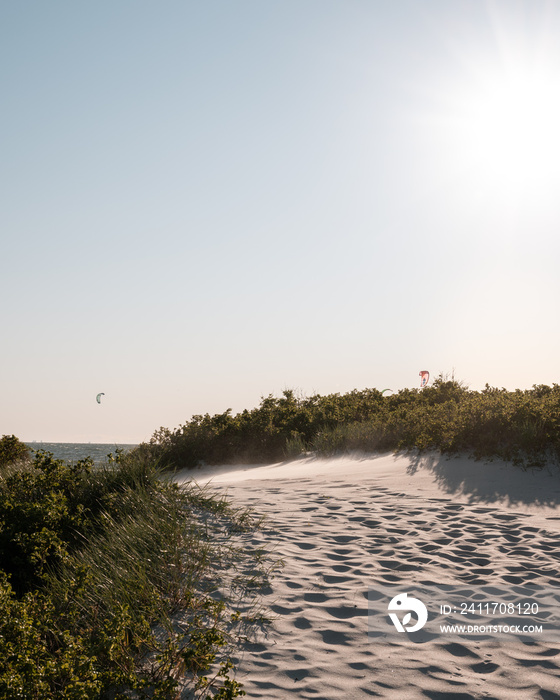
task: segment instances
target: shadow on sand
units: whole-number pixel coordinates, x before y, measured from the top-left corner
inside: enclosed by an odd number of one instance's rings
[[[476,460],[466,455],[449,457],[436,453],[429,454],[407,455],[411,465],[406,469],[411,476],[420,470],[426,470],[432,473],[439,487],[448,494],[463,495],[471,502],[491,503],[498,501],[506,501],[513,505],[517,504],[534,505],[545,507],[557,507],[560,503],[560,466],[551,462],[542,468],[532,468],[524,469],[498,459],[492,460]]]

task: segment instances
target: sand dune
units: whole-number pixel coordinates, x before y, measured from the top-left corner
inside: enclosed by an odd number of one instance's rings
[[[486,637],[463,639],[456,636],[428,635],[417,641],[406,635],[368,637],[368,589],[395,584],[413,587],[432,584],[513,586],[532,583],[553,590],[560,585],[560,475],[556,466],[527,472],[500,462],[488,464],[464,458],[445,459],[435,455],[420,458],[386,455],[378,457],[326,460],[307,459],[261,467],[208,469],[182,475],[230,494],[237,503],[249,505],[268,516],[266,527],[247,544],[271,546],[285,564],[273,580],[264,602],[276,618],[273,624],[241,652],[237,676],[250,698],[314,698],[322,700],[380,698],[395,700],[495,698],[501,700],[550,700],[560,697],[560,627],[555,640]]]

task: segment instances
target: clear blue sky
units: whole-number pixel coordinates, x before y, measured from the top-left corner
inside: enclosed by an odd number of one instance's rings
[[[139,442],[161,426],[174,428],[196,414],[253,408],[262,396],[292,388],[307,394],[419,386],[418,371],[451,372],[477,390],[487,383],[512,389],[560,381],[560,206],[560,6],[557,2],[458,0],[256,0],[47,2],[19,0],[0,4],[1,177],[1,299],[0,434],[15,434],[24,440]]]

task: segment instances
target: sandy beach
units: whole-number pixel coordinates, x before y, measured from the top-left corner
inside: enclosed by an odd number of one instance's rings
[[[193,478],[268,516],[263,530],[252,536],[250,544],[267,546],[284,562],[263,598],[274,622],[240,652],[237,676],[250,698],[317,698],[322,700],[376,698],[397,700],[493,698],[499,700],[550,700],[560,697],[560,630],[554,639],[488,635],[482,638],[459,638],[447,635],[428,635],[418,640],[408,634],[368,637],[368,590],[399,583],[411,589],[433,584],[515,586],[534,584],[551,591],[559,585],[560,533],[560,476],[557,466],[525,471],[502,462],[480,462],[464,457],[447,459],[436,454],[420,457],[389,455],[321,460],[310,458],[268,466],[207,468],[179,475],[179,480]]]

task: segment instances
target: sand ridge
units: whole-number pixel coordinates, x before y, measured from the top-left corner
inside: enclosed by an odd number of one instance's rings
[[[529,644],[515,638],[459,641],[441,636],[416,644],[406,638],[398,642],[368,638],[368,587],[390,583],[539,584],[558,587],[560,539],[556,489],[560,482],[553,470],[530,474],[504,465],[484,465],[460,459],[456,469],[472,475],[470,492],[466,487],[470,477],[463,475],[450,493],[441,479],[441,466],[436,458],[420,463],[409,457],[388,457],[323,461],[310,459],[273,466],[199,474],[200,482],[211,480],[213,488],[226,492],[239,504],[247,505],[268,516],[264,529],[252,535],[246,546],[270,546],[285,565],[275,574],[264,600],[276,620],[241,651],[237,676],[250,698],[385,698],[395,700],[495,698],[501,700],[550,700],[560,697],[560,629],[557,643],[535,641]],[[485,484],[482,474],[491,483],[496,475],[509,480],[508,490]]]

